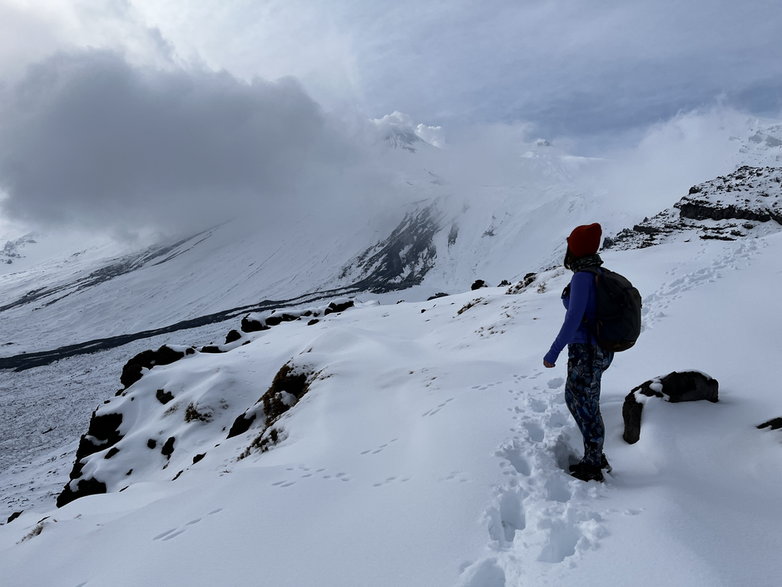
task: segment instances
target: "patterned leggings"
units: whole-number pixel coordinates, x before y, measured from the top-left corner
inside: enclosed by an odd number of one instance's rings
[[[584,462],[590,465],[600,466],[605,434],[605,429],[599,406],[602,373],[609,367],[613,359],[614,352],[604,351],[598,345],[575,343],[569,345],[568,373],[565,389],[565,398],[567,406],[574,418],[584,440]]]

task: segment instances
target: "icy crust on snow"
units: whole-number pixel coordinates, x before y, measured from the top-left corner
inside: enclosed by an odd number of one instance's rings
[[[605,248],[623,249],[642,248],[675,240],[688,240],[694,238],[733,241],[741,238],[761,236],[782,230],[782,167],[757,167],[743,166],[732,173],[691,187],[688,194],[682,198],[671,208],[663,211],[629,229],[625,229],[613,236],[606,238]]]

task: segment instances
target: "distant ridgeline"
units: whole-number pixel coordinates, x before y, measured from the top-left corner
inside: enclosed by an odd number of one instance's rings
[[[688,194],[672,207],[628,229],[624,229],[614,236],[605,238],[604,249],[629,249],[642,248],[675,240],[688,240],[692,238],[732,241],[747,236],[758,236],[782,230],[782,167],[757,167],[743,166],[732,173],[691,187]]]
[[[37,243],[35,235],[31,233],[14,240],[8,240],[0,250],[0,263],[11,264],[16,260],[24,257],[22,251],[25,246],[31,244]]]

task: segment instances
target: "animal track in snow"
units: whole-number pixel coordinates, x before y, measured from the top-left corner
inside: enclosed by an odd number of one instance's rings
[[[153,537],[153,541],[167,541],[175,538],[184,533],[188,528],[197,524],[203,520],[200,517],[189,521],[182,526],[177,528],[170,529]],[[222,511],[222,508],[218,508],[208,513],[207,515],[213,515]]]
[[[299,480],[306,480],[318,477],[324,480],[337,480],[345,482],[350,481],[351,477],[347,473],[343,472],[331,473],[327,469],[322,467],[317,469],[313,469],[303,465],[296,467],[286,467],[286,471],[300,473]],[[286,479],[271,483],[271,486],[278,487],[289,487],[295,484],[296,480]]]
[[[388,476],[384,480],[374,483],[373,482],[373,487],[377,488],[394,483],[406,483],[410,481],[411,477],[407,476],[403,477],[393,476]]]
[[[433,416],[438,413],[451,402],[454,400],[454,397],[451,397],[437,405],[436,407],[429,410],[423,413],[421,417]]]
[[[398,441],[398,438],[393,438],[387,442],[382,444],[377,447],[371,449],[367,449],[360,452],[361,455],[369,455],[369,454],[373,455],[378,454],[382,452],[392,444]]]

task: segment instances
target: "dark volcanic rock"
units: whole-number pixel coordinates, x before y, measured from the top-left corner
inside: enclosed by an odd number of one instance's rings
[[[254,450],[266,451],[283,437],[283,431],[272,426],[284,414],[299,402],[302,397],[308,392],[313,374],[311,370],[295,366],[290,363],[285,363],[280,369],[274,378],[270,387],[252,407],[247,410],[236,419],[229,432],[228,438],[234,437],[247,431],[256,419],[261,419],[263,424],[258,435],[241,455],[240,459],[246,457]]]
[[[75,489],[71,489],[71,484],[67,484],[56,500],[57,507],[61,507],[74,500],[85,496],[106,493],[107,489],[106,484],[93,478],[78,481]]]
[[[122,414],[112,413],[98,415],[96,410],[93,414],[89,424],[87,433],[82,436],[76,454],[76,462],[83,458],[112,446],[118,442],[122,437],[118,431],[123,419]]]
[[[449,294],[442,292],[438,292],[428,298],[427,297],[427,301],[430,301],[444,297],[447,297]]]
[[[605,239],[603,249],[617,248],[622,249],[642,248],[665,242],[678,234],[706,240],[719,240],[730,241],[752,234],[764,234],[782,227],[782,167],[751,167],[745,166],[728,175],[719,177],[690,188],[689,193],[671,208]]]
[[[248,333],[252,332],[261,331],[269,329],[266,323],[260,320],[252,318],[248,315],[242,319],[240,328],[242,332]]]
[[[639,396],[661,398],[672,403],[703,400],[718,402],[718,384],[717,380],[703,373],[696,371],[685,371],[681,372],[673,372],[663,377],[647,381],[636,387],[626,396],[622,411],[624,423],[623,439],[630,444],[638,442],[640,435],[641,422],[644,400]]]
[[[265,322],[267,326],[271,327],[279,325],[283,320],[282,315],[276,315],[272,313],[272,314],[266,317]]]
[[[242,338],[242,334],[238,331],[234,329],[232,329],[227,335],[225,340],[225,344],[229,344],[236,341],[241,339]]]
[[[484,280],[478,279],[471,286],[471,290],[475,290],[487,287],[487,285]]]
[[[257,417],[255,413],[249,414],[246,412],[237,417],[231,427],[227,436],[228,439],[244,433],[248,430]]]
[[[769,428],[771,430],[775,430],[782,429],[782,417],[778,417],[767,421],[757,426],[758,430],[759,429]]]
[[[441,229],[440,222],[442,214],[437,211],[437,207],[433,205],[407,214],[399,224],[386,239],[367,249],[348,263],[337,276],[342,280],[351,280],[355,288],[381,293],[404,289],[420,284],[434,265],[437,255],[434,237]],[[456,232],[452,231],[453,243],[456,238]]]
[[[176,362],[185,356],[186,352],[175,350],[165,344],[156,350],[146,350],[130,359],[123,368],[120,379],[123,386],[127,388],[137,381],[142,377],[143,369],[149,369],[157,365],[167,365]]]
[[[170,458],[174,451],[174,447],[176,439],[173,436],[168,438],[164,444],[161,449],[161,453],[165,456]]]
[[[339,313],[344,311],[350,308],[354,307],[354,300],[347,300],[342,302],[331,302],[324,311],[324,316],[332,313]]]
[[[158,389],[156,392],[156,398],[160,403],[164,405],[174,399],[173,393],[168,392],[163,389]]]
[[[105,458],[110,458],[120,452],[113,446],[122,439],[119,429],[124,416],[117,413],[97,414],[97,410],[93,414],[89,424],[87,434],[82,436],[76,453],[75,461],[69,476],[70,480],[65,486],[57,499],[58,507],[82,496],[106,492],[106,484],[92,478],[81,479],[82,471],[85,464],[84,458],[95,453],[110,448]]]
[[[204,353],[213,354],[219,354],[225,352],[225,351],[218,346],[214,345],[208,345],[200,348],[200,352]]]

